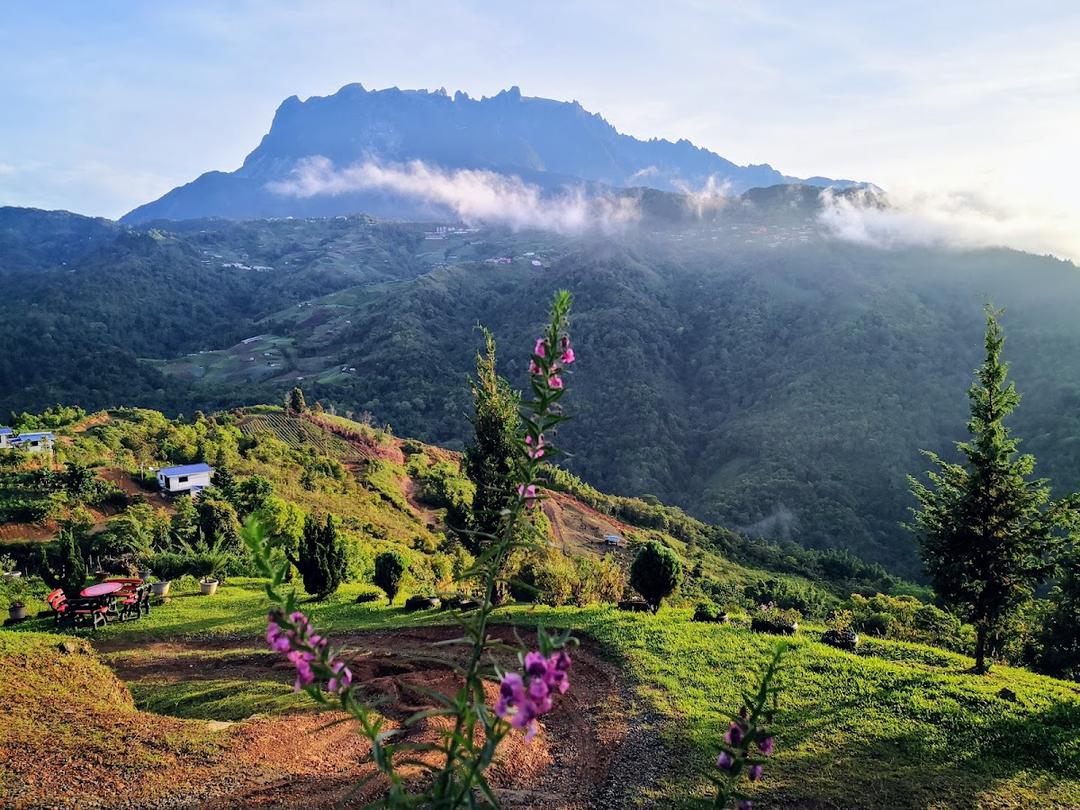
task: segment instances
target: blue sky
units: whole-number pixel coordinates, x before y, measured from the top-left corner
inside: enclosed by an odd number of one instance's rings
[[[1075,145],[1080,118],[1080,3],[857,2],[767,3],[688,0],[681,2],[275,2],[38,2],[8,0],[0,11],[0,202],[115,216],[211,169],[235,169],[266,131],[276,106],[288,95],[325,95],[354,80],[370,87],[441,87],[487,96],[516,83],[526,94],[576,100],[636,137],[686,137],[739,163],[768,162],[786,173],[866,178],[906,197],[975,201],[980,212],[1022,233],[1045,231],[1022,242],[1080,254],[1080,241],[1061,247],[1080,230],[1080,204],[1072,200],[1080,175]]]

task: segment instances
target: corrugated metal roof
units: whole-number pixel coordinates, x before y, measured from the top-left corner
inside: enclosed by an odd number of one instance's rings
[[[194,464],[176,466],[161,469],[159,473],[168,477],[180,476],[196,474],[200,473],[213,472],[213,468],[209,465],[205,463],[198,463]]]
[[[39,440],[45,438],[53,441],[55,438],[54,434],[50,432],[29,432],[27,433],[20,433],[16,439],[19,442]]]
[[[8,427],[0,426],[0,435],[11,435],[14,431]]]

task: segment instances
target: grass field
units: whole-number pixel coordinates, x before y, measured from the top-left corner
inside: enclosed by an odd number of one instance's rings
[[[843,653],[816,642],[812,631],[794,640],[780,683],[783,688],[777,725],[778,752],[756,794],[767,807],[1080,807],[1080,686],[1001,666],[986,678],[969,674],[970,659],[934,648],[896,642],[866,641],[858,654]],[[611,608],[540,608],[517,606],[499,611],[501,621],[577,629],[594,639],[606,656],[622,665],[640,708],[660,713],[673,757],[658,800],[678,806],[701,806],[727,715],[734,710],[775,639],[735,627],[691,623],[688,611],[666,608],[657,616],[623,613]],[[118,667],[142,645],[170,639],[252,639],[261,635],[266,607],[258,581],[238,579],[224,586],[215,597],[181,596],[137,623],[111,625],[93,637],[104,648],[122,643],[125,652],[106,653]],[[256,712],[290,711],[304,708],[276,678],[238,684],[208,680],[135,688],[139,708],[186,717],[234,720]],[[398,628],[447,620],[446,613],[407,614],[382,602],[356,605],[354,598],[364,586],[347,586],[326,603],[306,605],[318,625],[332,633]],[[30,622],[25,629],[50,629],[46,623]],[[200,663],[212,672],[212,659]]]

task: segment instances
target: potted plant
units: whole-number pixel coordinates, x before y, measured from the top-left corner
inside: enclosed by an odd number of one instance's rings
[[[151,590],[154,596],[163,598],[169,595],[171,584],[171,580],[159,580],[151,583]]]
[[[26,606],[21,600],[15,600],[10,603],[8,608],[11,621],[22,621],[27,617]]]
[[[219,584],[218,580],[208,576],[202,578],[200,581],[200,588],[201,594],[209,596],[214,595],[216,592]]]

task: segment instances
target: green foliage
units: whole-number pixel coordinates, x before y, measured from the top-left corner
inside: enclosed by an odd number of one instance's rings
[[[810,583],[791,580],[775,578],[751,583],[745,587],[744,592],[747,599],[752,605],[773,604],[782,609],[795,609],[805,616],[818,619],[824,618],[829,609],[840,601],[828,592]]]
[[[298,387],[294,387],[289,393],[286,400],[286,406],[292,413],[297,414],[307,411],[308,407],[302,390]]]
[[[81,545],[83,539],[78,528],[63,528],[60,533],[54,546],[43,552],[42,576],[51,587],[63,589],[66,595],[71,596],[78,595],[85,585],[89,572]]]
[[[654,613],[658,611],[663,599],[671,595],[681,582],[682,570],[681,562],[676,554],[656,541],[649,541],[638,551],[630,570],[630,585],[648,602]]]
[[[345,577],[347,566],[346,552],[333,517],[328,514],[322,523],[314,515],[308,515],[305,520],[296,565],[301,574],[305,590],[319,599],[325,599],[336,591]]]
[[[1009,617],[1032,596],[1035,588],[1052,570],[1051,556],[1060,544],[1062,535],[1077,525],[1075,498],[1052,502],[1046,480],[1030,478],[1035,465],[1034,455],[1017,453],[1018,443],[1004,422],[1021,401],[1014,384],[1007,381],[1008,365],[1000,359],[1004,340],[996,312],[988,310],[985,343],[986,356],[969,391],[971,417],[968,428],[972,440],[957,444],[966,465],[946,462],[933,453],[926,453],[938,470],[929,474],[930,487],[911,477],[911,490],[920,504],[910,528],[918,539],[929,578],[945,603],[963,612],[976,629],[976,670],[985,672],[990,643]]]
[[[373,582],[386,593],[389,602],[393,603],[407,570],[407,562],[401,554],[393,551],[381,552],[375,559]]]
[[[923,603],[913,596],[892,596],[880,594],[870,597],[853,594],[839,614],[851,613],[850,626],[856,631],[879,637],[924,643],[968,653],[971,647],[970,633],[965,631],[957,617],[933,605]]]
[[[1029,656],[1036,668],[1041,672],[1080,681],[1080,551],[1074,549],[1065,559],[1057,582],[1047,602],[1048,609],[1037,614],[1039,621],[1036,631],[1036,648]]]
[[[496,350],[494,338],[490,333],[485,333],[486,353],[476,356],[476,377],[471,383],[474,411],[472,419],[474,438],[464,455],[463,471],[474,487],[471,508],[463,502],[448,504],[447,522],[453,527],[465,529],[459,533],[460,541],[472,554],[480,554],[501,526],[505,512],[516,495],[511,484],[521,431],[518,396],[496,371]]]

